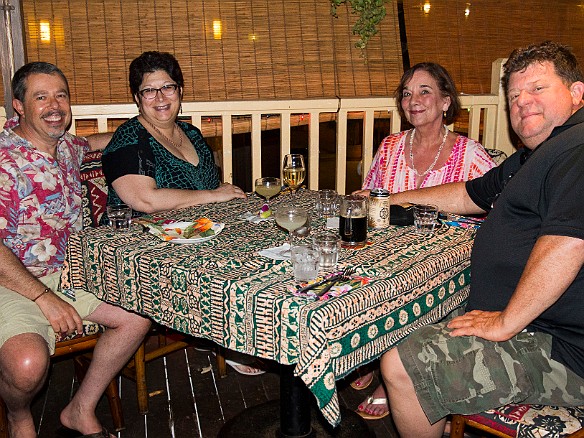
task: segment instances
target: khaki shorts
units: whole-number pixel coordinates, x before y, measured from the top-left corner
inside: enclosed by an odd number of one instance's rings
[[[48,345],[50,354],[54,353],[56,335],[48,321],[37,304],[10,289],[0,286],[0,347],[9,339],[17,335],[28,333],[35,333],[43,337]],[[56,292],[60,298],[69,303],[76,309],[83,320],[96,309],[103,302],[90,293],[82,290],[75,290],[75,301],[60,292]],[[59,291],[60,273],[58,272],[38,279],[54,291]]]
[[[505,342],[493,342],[475,337],[450,337],[446,321],[424,327],[411,334],[397,347],[400,358],[414,384],[418,399],[428,419],[432,424],[449,414],[472,414],[496,408],[509,403],[536,404],[559,406],[584,406],[584,379],[550,357],[552,337],[542,332],[532,333],[523,332]]]

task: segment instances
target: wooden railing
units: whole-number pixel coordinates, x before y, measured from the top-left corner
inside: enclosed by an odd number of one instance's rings
[[[323,99],[275,101],[183,102],[181,117],[200,128],[206,137],[221,137],[221,146],[218,161],[223,173],[223,180],[229,182],[233,181],[233,134],[240,132],[249,132],[251,136],[251,181],[261,176],[262,150],[262,131],[268,129],[280,129],[280,145],[278,153],[282,156],[291,150],[291,134],[293,126],[308,125],[308,180],[306,184],[311,189],[319,189],[319,156],[320,152],[319,135],[321,122],[335,120],[336,126],[335,186],[339,193],[345,193],[347,173],[347,136],[348,119],[362,119],[362,169],[368,170],[373,157],[374,119],[379,118],[388,118],[390,122],[390,134],[401,130],[401,122],[394,98],[373,98]],[[502,60],[493,62],[493,73],[492,94],[482,95],[460,95],[463,109],[468,110],[468,123],[465,134],[474,139],[480,140],[485,147],[499,149],[509,154],[514,151],[508,136],[505,100],[499,89],[499,79]],[[74,133],[87,134],[86,130],[89,122],[93,131],[102,132],[112,131],[122,121],[137,115],[136,104],[111,104],[107,105],[72,105],[73,121],[70,131]],[[4,112],[1,107],[0,122]]]

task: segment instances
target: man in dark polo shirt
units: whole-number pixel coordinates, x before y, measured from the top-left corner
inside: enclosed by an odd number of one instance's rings
[[[442,437],[446,415],[454,413],[476,413],[510,403],[530,403],[563,406],[584,404],[584,76],[573,54],[564,46],[550,41],[513,51],[504,67],[503,86],[508,99],[511,124],[526,148],[517,152],[482,177],[465,183],[456,183],[392,195],[392,203],[433,203],[443,211],[465,214],[489,213],[476,236],[471,262],[472,274],[471,291],[466,309],[440,323],[417,330],[397,347],[387,352],[382,359],[382,373],[388,391],[392,416],[402,437]]]

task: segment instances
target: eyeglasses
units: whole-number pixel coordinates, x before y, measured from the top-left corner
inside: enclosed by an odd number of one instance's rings
[[[168,97],[174,95],[177,90],[179,86],[176,84],[168,84],[158,88],[147,88],[143,89],[138,92],[142,97],[148,100],[151,100],[157,97],[158,92],[161,92],[164,96]]]

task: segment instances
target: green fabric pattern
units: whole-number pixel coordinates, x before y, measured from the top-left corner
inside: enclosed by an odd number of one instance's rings
[[[250,198],[168,212],[163,215],[178,220],[191,220],[203,216],[226,225],[222,232],[209,241],[188,245],[173,244],[144,233],[137,224],[130,233],[117,233],[106,227],[86,230],[70,238],[62,277],[65,287],[83,287],[105,300],[152,317],[155,321],[187,333],[211,340],[227,348],[286,364],[295,364],[295,374],[300,376],[316,397],[325,417],[334,426],[341,421],[335,381],[378,357],[418,327],[439,320],[466,301],[470,283],[470,255],[475,231],[444,226],[431,237],[417,235],[411,226],[369,231],[369,239],[374,243],[359,250],[341,249],[339,266],[357,266],[360,274],[373,278],[369,283],[330,300],[316,301],[290,293],[287,286],[294,285],[291,262],[275,261],[258,255],[259,250],[283,244],[286,234],[272,219],[255,224],[239,218],[245,212],[257,212],[264,201],[253,194]],[[292,202],[314,212],[315,191],[302,190],[292,199],[290,195],[280,194],[271,203],[275,211],[283,203]],[[322,220],[312,217],[312,227],[322,226]]]

